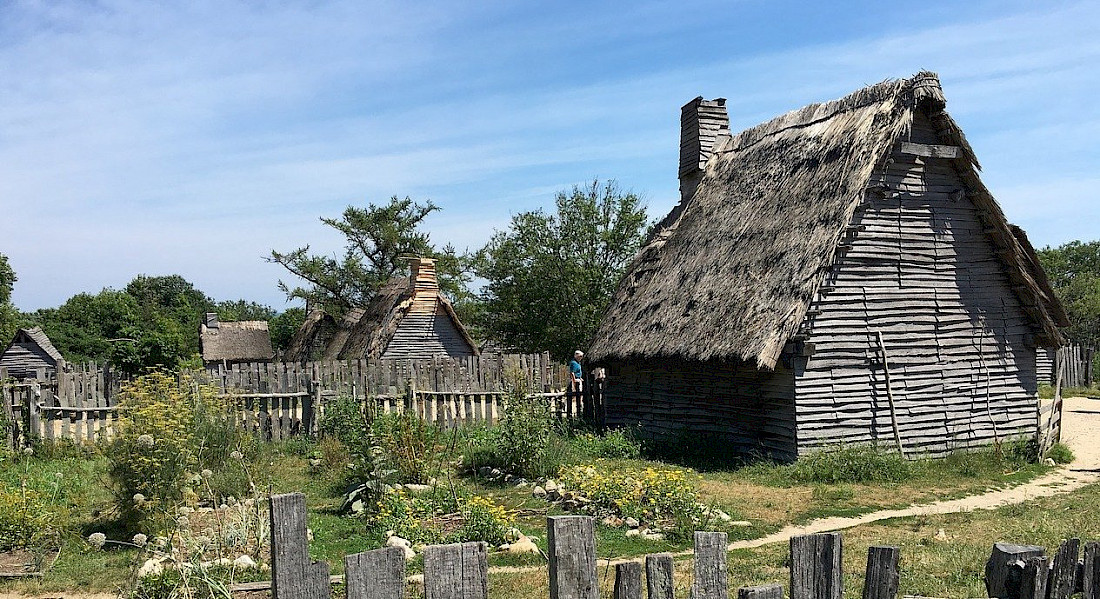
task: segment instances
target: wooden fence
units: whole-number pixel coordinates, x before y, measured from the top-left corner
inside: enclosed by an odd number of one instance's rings
[[[331,583],[345,581],[346,599],[401,599],[405,597],[406,565],[403,547],[387,547],[344,557],[345,577],[331,577],[329,563],[310,560],[304,494],[295,493],[271,497],[271,552],[272,582],[239,585],[239,590],[273,589],[273,599],[312,599],[331,596]],[[1086,543],[1082,562],[1080,539],[1067,539],[1050,558],[1043,547],[996,543],[985,566],[986,596],[1004,599],[1069,599],[1074,593],[1083,592],[1083,599],[1100,599],[1100,543]],[[594,519],[586,516],[552,516],[547,518],[549,599],[596,599],[600,596]],[[478,542],[428,546],[423,551],[423,583],[425,599],[487,599],[489,586],[486,544]],[[843,536],[835,532],[791,537],[789,544],[789,599],[842,599],[844,594]],[[654,554],[637,561],[623,560],[615,565],[613,599],[642,599],[644,588],[649,599],[672,599],[674,595],[674,560],[671,554]],[[722,532],[694,532],[694,575],[690,592],[693,599],[727,599],[729,595],[727,560],[728,537]],[[894,546],[873,546],[868,549],[862,599],[896,599],[900,584],[900,549]],[[737,599],[784,599],[782,584],[738,588]]]
[[[1089,387],[1095,379],[1093,368],[1095,348],[1076,345],[1068,345],[1056,350],[1043,348],[1037,348],[1037,374],[1039,382],[1053,385],[1057,384],[1057,376],[1061,368],[1063,387]]]
[[[237,417],[241,426],[269,440],[282,440],[299,434],[314,434],[327,405],[340,396],[350,397],[372,413],[389,413],[410,410],[427,420],[450,427],[481,422],[493,423],[501,416],[505,388],[517,380],[526,385],[529,395],[545,398],[561,418],[594,417],[593,393],[569,390],[567,370],[544,353],[531,355],[491,355],[454,359],[406,360],[237,364],[181,373],[181,377],[215,386],[219,394],[238,401]],[[8,381],[0,371],[0,404],[6,426],[5,443],[10,447],[25,445],[31,436],[49,440],[95,441],[112,435],[117,419],[117,382],[113,384],[109,370],[92,364],[60,372],[50,381],[43,372],[36,381]]]

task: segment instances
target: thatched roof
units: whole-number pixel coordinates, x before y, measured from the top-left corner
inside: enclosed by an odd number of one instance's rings
[[[839,242],[859,203],[865,196],[874,170],[883,164],[895,142],[909,131],[916,110],[925,111],[945,142],[961,148],[955,164],[974,204],[990,218],[995,239],[1022,295],[1041,299],[1043,291],[1030,272],[1025,254],[996,202],[977,176],[979,164],[958,126],[942,109],[945,103],[935,74],[922,72],[910,79],[884,81],[832,102],[809,105],[720,141],[693,196],[673,211],[630,266],[590,347],[589,357],[596,362],[611,357],[678,357],[691,360],[742,360],[773,369],[787,341],[796,333],[833,260]],[[1037,306],[1032,316],[1047,341],[1060,339],[1056,320],[1040,300],[1023,302]]]
[[[284,354],[285,361],[304,362],[310,360],[316,338],[326,330],[335,331],[336,327],[335,319],[330,315],[319,309],[314,309],[308,313],[302,324],[292,337]]]
[[[12,340],[7,346],[4,353],[17,343],[24,343],[31,342],[38,346],[54,363],[64,360],[63,356],[56,348],[43,330],[39,327],[23,328],[18,329]]]
[[[274,356],[267,321],[239,321],[237,322],[220,322],[217,326],[209,327],[205,324],[200,325],[200,344],[202,357],[205,362],[233,362],[270,361]]]

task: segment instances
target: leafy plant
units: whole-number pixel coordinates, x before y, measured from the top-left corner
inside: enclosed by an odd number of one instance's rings
[[[367,419],[362,409],[362,404],[349,395],[341,394],[333,401],[327,404],[318,425],[320,433],[323,438],[333,438],[337,440],[354,453],[360,455],[367,449],[369,429]]]
[[[1046,452],[1046,457],[1051,459],[1058,464],[1065,464],[1072,463],[1075,459],[1075,455],[1069,447],[1062,443],[1055,443]]]

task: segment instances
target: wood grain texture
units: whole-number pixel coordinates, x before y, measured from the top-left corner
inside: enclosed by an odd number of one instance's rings
[[[462,543],[424,547],[424,599],[488,599],[488,579],[487,546],[482,542]]]
[[[300,493],[273,495],[270,500],[272,591],[273,599],[311,599],[330,596],[329,565],[324,562],[311,562],[309,555],[305,494]]]
[[[642,599],[642,564],[638,562],[628,562],[615,565],[615,580],[613,590],[613,599]]]
[[[647,589],[647,599],[673,599],[674,593],[673,575],[674,569],[673,555],[666,553],[652,554],[646,556],[645,561]]]
[[[895,546],[873,546],[868,549],[867,565],[862,595],[863,599],[896,599],[900,580],[899,569],[900,549]]]
[[[1083,599],[1100,599],[1100,543],[1094,542],[1089,542],[1085,544],[1084,553],[1084,561],[1082,571],[1081,588],[1082,586]]]
[[[838,533],[819,534],[797,536],[790,538],[790,599],[843,599],[842,548],[842,536]]]
[[[586,516],[552,516],[547,518],[547,536],[549,565],[550,595],[551,599],[598,599],[599,588],[597,582],[595,535],[594,519]]]
[[[1078,561],[1080,550],[1080,539],[1073,538],[1065,541],[1061,544],[1053,559],[1053,566],[1050,572],[1050,578],[1047,591],[1049,599],[1067,599],[1075,592]]]
[[[728,595],[727,551],[728,534],[720,532],[706,532],[696,531],[694,535],[694,580],[691,593],[692,599],[727,599]]]
[[[748,587],[742,587],[737,590],[737,599],[783,599],[784,594],[782,585],[776,584],[768,585]]]
[[[344,556],[347,599],[404,599],[406,561],[404,550],[399,547],[388,547],[370,551]]]
[[[1007,597],[1012,575],[1013,564],[1026,562],[1029,558],[1045,556],[1045,550],[1042,546],[1022,545],[998,542],[993,545],[990,557],[987,561],[985,568],[985,580],[988,597]]]

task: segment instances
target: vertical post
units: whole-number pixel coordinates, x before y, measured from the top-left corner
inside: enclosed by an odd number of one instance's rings
[[[673,576],[674,564],[672,555],[667,553],[647,555],[645,559],[646,576],[648,593],[648,599],[673,599],[674,595]]]
[[[424,548],[424,583],[425,599],[488,599],[488,586],[487,545],[481,541],[455,544],[431,546]]]
[[[1094,542],[1090,542],[1085,545],[1082,583],[1083,599],[1100,599],[1100,543]]]
[[[1061,544],[1053,559],[1053,568],[1050,575],[1048,593],[1049,599],[1067,599],[1075,592],[1076,575],[1080,545],[1080,539],[1074,538],[1065,541]]]
[[[311,562],[308,550],[307,515],[305,497],[301,492],[272,496],[270,502],[272,589],[274,599],[312,599],[331,596],[331,588],[329,576],[329,565],[325,562]]]
[[[345,556],[346,599],[403,599],[404,595],[406,563],[404,549],[400,547],[388,547]]]
[[[613,599],[642,599],[642,565],[638,562],[628,562],[616,564],[615,575],[615,579],[613,593]]]
[[[705,532],[695,531],[694,536],[694,570],[695,578],[691,595],[693,599],[727,599],[728,595],[727,564],[727,534],[719,532]]]
[[[790,538],[790,599],[841,599],[843,595],[842,552],[842,536],[838,533],[821,534],[797,536]]]
[[[873,546],[868,549],[867,565],[864,588],[862,595],[863,599],[896,599],[899,583],[899,565],[900,549],[895,546]]]
[[[988,597],[1008,597],[1009,579],[1011,575],[1012,565],[1019,561],[1025,561],[1030,558],[1045,555],[1045,549],[1039,546],[1019,545],[1004,543],[995,543],[985,568],[985,578]]]
[[[783,599],[783,589],[782,585],[776,584],[768,585],[752,587],[742,587],[738,589],[737,595],[738,599]]]
[[[598,599],[594,519],[586,516],[552,516],[547,518],[550,599]]]
[[[1018,596],[1019,599],[1046,599],[1047,595],[1049,558],[1040,556],[1038,557],[1031,557],[1026,560],[1020,580]]]

